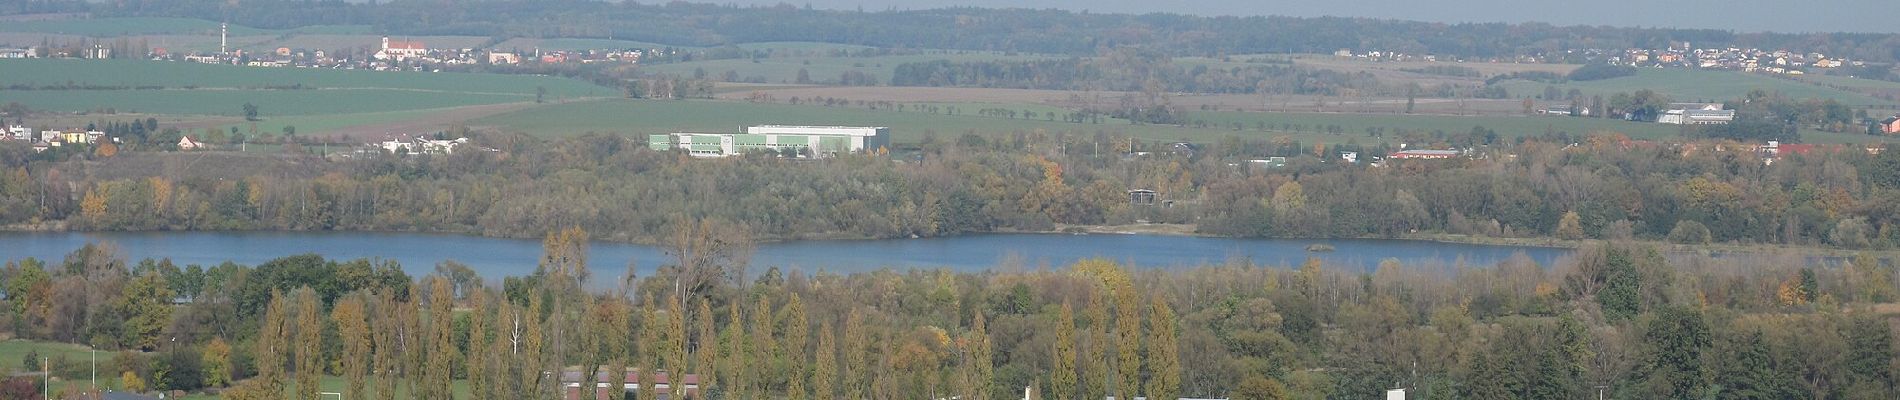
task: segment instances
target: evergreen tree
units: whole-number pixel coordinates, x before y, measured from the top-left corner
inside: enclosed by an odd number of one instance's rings
[[[1641,293],[1643,282],[1634,261],[1627,250],[1616,248],[1606,248],[1605,266],[1606,281],[1603,287],[1596,295],[1606,319],[1615,320],[1631,318],[1641,312]]]
[[[1756,400],[1790,398],[1794,393],[1786,391],[1790,383],[1776,368],[1768,347],[1763,338],[1763,332],[1756,331],[1744,335],[1738,340],[1734,340],[1732,346],[1723,356],[1727,360],[1719,365],[1714,383],[1718,391],[1718,397],[1723,399]]]
[[[158,271],[147,271],[125,285],[122,294],[116,302],[126,318],[123,322],[122,334],[125,336],[122,341],[126,346],[146,351],[155,350],[162,340],[160,333],[172,322],[173,300],[176,296],[163,277]]]
[[[1489,352],[1480,352],[1472,358],[1468,373],[1459,391],[1462,398],[1474,400],[1512,400],[1520,397],[1514,393],[1517,388],[1522,387],[1524,383],[1517,380],[1518,375],[1510,373],[1509,369],[1490,357]]]
[[[1710,330],[1700,311],[1686,306],[1672,306],[1661,308],[1647,325],[1644,339],[1651,347],[1646,362],[1634,372],[1638,375],[1631,377],[1646,391],[1646,396],[1678,399],[1699,398],[1704,390],[1702,355],[1710,343]]]
[[[1163,297],[1155,296],[1153,300],[1151,319],[1149,349],[1150,379],[1147,385],[1147,397],[1157,399],[1173,399],[1178,397],[1183,368],[1179,358],[1176,320],[1173,312]]]
[[[1861,316],[1855,318],[1850,322],[1845,336],[1848,342],[1848,348],[1852,349],[1845,363],[1850,383],[1871,386],[1878,389],[1891,392],[1894,385],[1894,374],[1892,368],[1895,353],[1890,325],[1884,318]]]
[[[1055,324],[1050,376],[1050,389],[1045,397],[1051,400],[1069,400],[1075,398],[1077,379],[1076,327],[1072,307],[1064,302],[1056,318]]]

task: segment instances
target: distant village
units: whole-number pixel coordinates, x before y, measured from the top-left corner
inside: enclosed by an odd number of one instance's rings
[[[336,49],[330,50],[281,47],[263,53],[229,48],[228,36],[221,31],[218,51],[175,52],[164,48],[152,48],[144,52],[147,59],[162,61],[176,61],[259,67],[281,67],[351,69],[386,71],[440,71],[444,68],[479,65],[517,65],[526,63],[557,64],[575,63],[580,64],[605,63],[638,64],[644,57],[677,50],[631,48],[578,50],[441,48],[431,47],[423,41],[393,39],[385,36],[376,45],[361,49]],[[101,43],[78,46],[37,46],[22,48],[0,48],[0,59],[49,58],[106,59],[130,46],[111,46]]]
[[[1476,60],[1446,59],[1442,61],[1465,62],[1522,63],[1554,63],[1599,62],[1614,65],[1654,68],[1729,70],[1756,73],[1788,75],[1804,75],[1810,71],[1840,68],[1844,66],[1865,67],[1865,62],[1818,53],[1804,53],[1785,50],[1767,50],[1755,48],[1695,48],[1691,42],[1676,42],[1664,49],[1589,49],[1567,50],[1560,54],[1527,55]],[[1372,61],[1394,62],[1413,61],[1441,61],[1439,56],[1378,50],[1358,51],[1351,49],[1341,49],[1332,54],[1339,58]]]

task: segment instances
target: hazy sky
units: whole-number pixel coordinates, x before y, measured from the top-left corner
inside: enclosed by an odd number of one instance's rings
[[[924,9],[957,6],[1044,8],[1123,13],[1166,12],[1205,15],[1266,15],[1370,17],[1443,22],[1517,22],[1536,21],[1564,25],[1601,25],[1653,27],[1710,28],[1746,31],[1811,32],[1900,32],[1900,0],[1438,0],[996,0],[710,0],[719,3],[770,5],[784,3],[822,8],[879,10],[890,9]]]

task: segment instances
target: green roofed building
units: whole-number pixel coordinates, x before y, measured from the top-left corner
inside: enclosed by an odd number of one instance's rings
[[[874,151],[890,146],[889,127],[826,127],[766,125],[749,127],[744,134],[688,133],[658,134],[649,136],[649,148],[660,151],[684,151],[695,157],[721,157],[760,152],[772,152],[803,157],[826,157],[841,154]]]

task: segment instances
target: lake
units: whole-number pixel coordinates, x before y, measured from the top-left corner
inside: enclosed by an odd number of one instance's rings
[[[1372,270],[1384,259],[1396,259],[1407,266],[1490,266],[1520,253],[1545,266],[1570,253],[1571,249],[1442,243],[1423,241],[1364,239],[1248,239],[1151,235],[985,234],[955,237],[912,239],[795,241],[759,244],[751,262],[755,273],[771,266],[806,271],[860,272],[885,268],[946,268],[962,271],[978,271],[1000,266],[1029,269],[1061,267],[1085,258],[1106,258],[1144,268],[1168,268],[1222,263],[1239,258],[1263,265],[1297,266],[1311,255],[1334,265]],[[377,258],[398,261],[411,276],[428,273],[441,261],[452,260],[468,265],[486,278],[531,274],[542,251],[540,241],[424,233],[283,232],[56,232],[52,233],[0,233],[0,261],[34,257],[55,262],[88,242],[110,242],[126,259],[169,258],[180,266],[195,264],[210,266],[227,261],[251,265],[290,255],[314,253],[333,259]],[[643,277],[668,260],[659,247],[595,241],[590,247],[589,264],[597,276],[618,276],[631,262]],[[1334,252],[1306,252],[1307,245],[1322,242],[1336,247]]]

